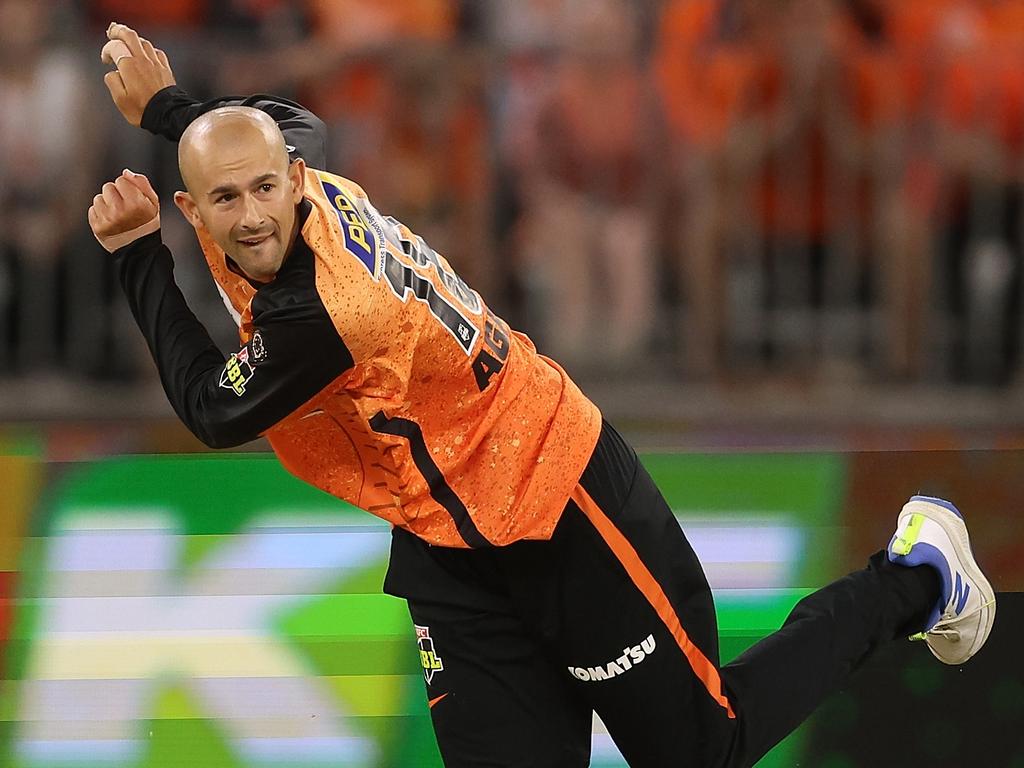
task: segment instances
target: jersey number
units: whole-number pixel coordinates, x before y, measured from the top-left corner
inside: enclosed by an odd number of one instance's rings
[[[467,318],[459,308],[438,291],[434,281],[439,282],[450,294],[456,298],[463,309],[476,315],[481,312],[481,302],[478,295],[456,274],[445,266],[438,254],[418,235],[406,235],[401,224],[391,217],[385,217],[387,236],[412,260],[419,270],[398,260],[390,251],[386,251],[384,261],[384,275],[393,291],[400,299],[405,300],[410,294],[427,305],[431,313],[451,334],[467,354],[471,352],[479,335],[478,327]]]

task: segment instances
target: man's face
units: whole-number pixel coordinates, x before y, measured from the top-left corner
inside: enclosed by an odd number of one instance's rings
[[[305,164],[300,159],[290,164],[282,148],[262,141],[221,142],[214,152],[205,152],[189,173],[190,192],[184,201],[175,200],[195,226],[197,217],[216,242],[248,278],[261,282],[270,281],[280,268],[293,242],[297,219],[297,206],[302,197]]]

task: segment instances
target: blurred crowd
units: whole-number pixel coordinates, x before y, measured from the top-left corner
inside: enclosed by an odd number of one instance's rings
[[[129,381],[153,375],[106,258],[87,230],[84,211],[101,184],[126,166],[152,176],[165,198],[180,186],[173,146],[125,125],[106,96],[98,54],[110,19],[130,24],[167,51],[180,84],[198,97],[267,91],[298,99],[329,125],[330,170],[359,181],[382,211],[396,216],[425,237],[503,315],[574,372],[715,381],[754,376],[1007,385],[1019,379],[1024,255],[1024,0],[146,0],[0,0],[0,379],[40,376]],[[233,330],[184,220],[167,209],[164,237],[176,255],[178,281],[227,349]]]

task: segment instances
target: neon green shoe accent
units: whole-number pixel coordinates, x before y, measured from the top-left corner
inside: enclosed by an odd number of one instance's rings
[[[892,549],[895,554],[904,556],[910,553],[919,536],[925,517],[920,514],[912,514],[909,523],[901,536],[897,537],[892,546]]]
[[[921,632],[910,636],[908,640],[915,641],[921,641],[927,639],[927,632]]]

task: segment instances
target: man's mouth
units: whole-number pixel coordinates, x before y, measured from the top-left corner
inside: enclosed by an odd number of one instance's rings
[[[272,236],[269,233],[261,236],[241,239],[237,241],[240,245],[248,247],[255,247],[261,244],[266,240]]]

